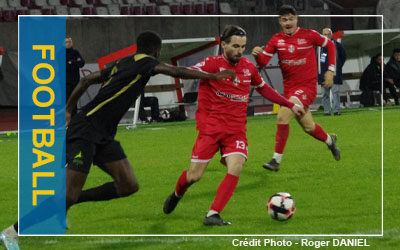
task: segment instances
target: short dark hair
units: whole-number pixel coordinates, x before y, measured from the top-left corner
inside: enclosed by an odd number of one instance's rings
[[[291,14],[296,16],[297,14],[297,12],[295,8],[291,5],[288,5],[286,4],[281,6],[278,14],[280,15],[278,16],[282,16],[286,15]]]
[[[142,52],[147,54],[151,54],[157,50],[161,48],[161,37],[156,32],[150,31],[147,31],[140,33],[136,40],[137,44],[137,50],[138,52]]]
[[[398,53],[400,53],[400,48],[396,48],[393,50],[393,54]]]
[[[246,36],[246,31],[242,28],[240,26],[234,25],[226,25],[224,30],[221,36],[221,41],[226,41],[224,42],[230,43],[231,39],[232,36],[234,35],[244,37],[242,36]]]

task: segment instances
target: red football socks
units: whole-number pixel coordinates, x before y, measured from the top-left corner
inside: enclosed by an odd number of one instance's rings
[[[323,142],[325,142],[326,141],[328,136],[327,134],[322,128],[319,124],[315,123],[315,128],[313,132],[311,134],[313,137]]]
[[[275,153],[282,154],[283,154],[284,149],[289,135],[289,124],[277,124],[276,140],[275,145]]]
[[[218,187],[215,199],[211,206],[210,210],[213,210],[218,212],[219,213],[222,211],[230,199],[237,185],[239,178],[238,176],[230,175],[232,174],[227,174]]]
[[[184,195],[188,187],[189,188],[192,184],[193,183],[188,183],[187,178],[187,170],[184,170],[178,180],[175,191],[178,196],[181,197]]]

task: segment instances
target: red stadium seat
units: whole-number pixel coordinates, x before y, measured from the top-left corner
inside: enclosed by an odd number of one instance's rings
[[[203,15],[207,13],[205,4],[200,2],[196,3],[194,5],[194,11],[196,14]]]
[[[41,10],[42,15],[55,15],[56,13],[54,9],[52,8],[46,8]]]
[[[2,11],[3,21],[8,22],[13,22],[17,21],[17,16],[15,11],[10,9],[7,9]]]
[[[21,7],[17,9],[16,10],[16,14],[17,16],[22,15],[28,15],[29,13],[28,9],[25,7]]]
[[[179,4],[172,4],[170,5],[171,13],[174,15],[178,15],[182,14],[182,12],[181,5]]]
[[[120,11],[121,15],[130,15],[130,9],[129,5],[124,5],[120,7]]]
[[[194,14],[193,7],[194,6],[190,3],[186,3],[182,5],[182,8],[183,14],[189,15]]]
[[[85,15],[96,15],[96,11],[95,8],[91,7],[83,7],[82,10],[82,14]]]
[[[217,14],[217,4],[214,2],[208,2],[206,5],[208,14]]]
[[[136,15],[143,15],[145,14],[145,10],[144,6],[140,5],[136,5],[134,6],[133,7],[133,12],[131,12],[131,14]]]
[[[156,15],[158,14],[157,7],[155,4],[147,4],[149,5],[145,5],[145,11],[147,15]]]

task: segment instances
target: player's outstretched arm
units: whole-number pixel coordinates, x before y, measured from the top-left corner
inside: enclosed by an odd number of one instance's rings
[[[69,122],[71,117],[71,113],[73,109],[76,105],[79,99],[82,95],[87,89],[90,85],[99,83],[102,81],[101,77],[101,73],[102,72],[98,71],[82,78],[75,89],[73,91],[69,99],[68,100],[66,107],[66,120],[67,126]]]
[[[156,73],[165,74],[171,76],[180,78],[185,79],[205,79],[218,80],[227,78],[231,78],[234,79],[236,76],[234,71],[232,70],[226,70],[216,73],[209,73],[202,71],[194,70],[183,67],[178,67],[162,63],[159,63],[154,69]]]

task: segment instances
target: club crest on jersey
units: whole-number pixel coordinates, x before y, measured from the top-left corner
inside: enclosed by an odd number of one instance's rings
[[[297,42],[299,46],[300,45],[305,44],[308,42],[304,39],[299,38]]]
[[[295,49],[296,48],[292,45],[289,45],[288,50],[290,53],[293,53]]]
[[[249,70],[250,69],[243,69],[243,72],[244,76],[251,76],[251,74]]]
[[[237,76],[233,82],[235,86],[238,86],[240,83],[240,79],[238,79]]]

